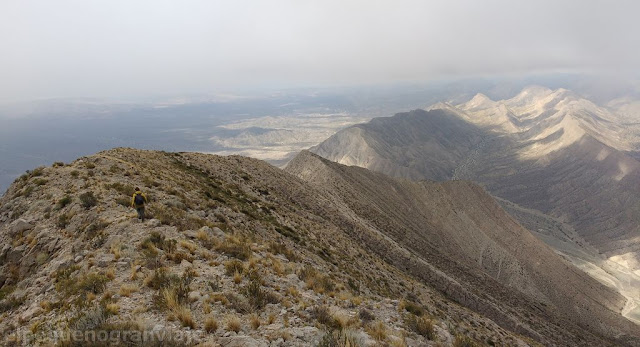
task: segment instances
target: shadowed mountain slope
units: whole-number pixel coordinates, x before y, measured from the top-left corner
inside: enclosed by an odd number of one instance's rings
[[[419,110],[379,119],[343,130],[311,150],[330,160],[349,165],[357,165],[397,177],[440,180],[467,179],[481,183],[493,194],[528,208],[534,208],[571,224],[582,237],[599,251],[620,261],[632,271],[640,270],[638,260],[640,224],[640,195],[636,192],[640,184],[640,163],[628,154],[638,149],[637,134],[625,129],[623,118],[576,96],[565,90],[552,91],[544,88],[528,88],[512,99],[496,102],[480,95],[465,104],[455,106],[439,104],[429,111]]]

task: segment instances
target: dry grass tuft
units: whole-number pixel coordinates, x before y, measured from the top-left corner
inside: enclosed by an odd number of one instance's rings
[[[242,281],[242,276],[237,270],[234,274],[233,279],[234,283],[237,284],[241,283]]]
[[[118,304],[114,303],[109,303],[111,304],[107,304],[105,308],[106,312],[110,314],[116,315],[119,313],[120,307]]]
[[[374,323],[367,326],[366,329],[367,333],[374,339],[381,342],[386,340],[388,335],[388,330],[384,323],[380,321],[378,321]]]
[[[479,344],[472,339],[470,337],[458,334],[458,336],[457,334],[453,343],[453,347],[480,347],[480,344]]]
[[[250,323],[251,327],[255,330],[259,328],[261,326],[261,322],[257,314],[252,314],[250,318]]]
[[[197,246],[192,242],[184,240],[179,241],[179,245],[193,254],[197,248]]]
[[[186,306],[179,306],[179,307],[171,311],[180,322],[181,322],[182,326],[192,328],[190,329],[195,329],[196,325],[194,320],[190,309]]]
[[[105,276],[110,280],[116,279],[115,278],[115,270],[114,268],[110,268],[106,271]]]
[[[122,285],[121,286],[119,292],[120,295],[126,297],[130,297],[132,293],[137,292],[138,289],[137,286],[129,284],[124,284]]]
[[[204,328],[207,333],[214,333],[218,328],[218,323],[216,319],[212,317],[207,317],[204,324]]]
[[[226,328],[228,331],[232,331],[238,333],[241,329],[242,327],[241,322],[239,318],[235,316],[229,316],[227,319],[227,323]]]
[[[110,249],[111,253],[114,254],[115,260],[116,260],[120,259],[121,255],[122,246],[121,243],[118,242],[113,244]]]

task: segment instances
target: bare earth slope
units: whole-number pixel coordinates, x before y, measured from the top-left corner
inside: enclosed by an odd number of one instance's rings
[[[391,344],[417,346],[460,343],[467,338],[491,345],[534,345],[533,339],[545,345],[637,345],[640,331],[618,314],[625,300],[611,290],[577,272],[513,221],[482,188],[468,182],[416,183],[393,179],[361,169],[333,164],[307,152],[297,157],[286,172],[255,159],[187,153],[168,153],[118,148],[80,159],[70,164],[37,169],[17,180],[0,200],[0,329],[3,345],[49,345],[57,339],[53,333],[143,331],[175,338],[174,345],[303,346],[351,341],[359,345]],[[151,199],[146,209],[154,218],[140,224],[127,206],[133,186],[141,186]],[[159,341],[120,341],[136,346],[162,345]],[[61,346],[101,345],[67,339]]]

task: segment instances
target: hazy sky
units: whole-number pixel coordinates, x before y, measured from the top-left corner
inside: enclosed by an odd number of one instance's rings
[[[0,0],[0,99],[82,96],[116,96],[201,93],[246,87],[337,85],[429,80],[446,77],[555,71],[602,71],[638,75],[640,59],[640,1],[531,0],[482,1],[478,0],[406,1],[340,0],[203,1],[69,0]]]

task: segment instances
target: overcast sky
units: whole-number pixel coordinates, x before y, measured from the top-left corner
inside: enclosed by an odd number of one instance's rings
[[[410,81],[427,81],[439,78],[555,71],[588,71],[638,74],[640,58],[640,1],[528,0],[481,1],[333,0],[210,1],[62,0],[1,0],[0,8],[0,99],[84,96],[106,97],[206,93],[240,88],[359,84]]]

